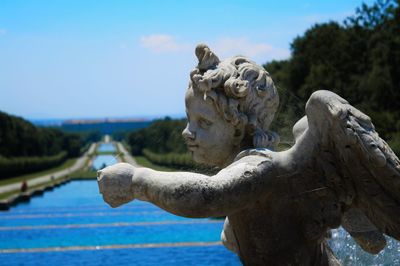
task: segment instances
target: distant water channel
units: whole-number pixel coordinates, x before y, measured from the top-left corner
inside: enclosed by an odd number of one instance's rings
[[[106,166],[112,165],[117,163],[118,161],[115,155],[109,154],[101,154],[97,156],[96,156],[93,161],[92,166],[95,170],[99,170],[105,167]],[[116,150],[115,146],[111,143],[101,143],[96,151],[101,152],[114,153],[117,151]]]
[[[111,143],[101,143],[98,148],[97,150],[100,152],[115,152],[116,150],[115,146]]]
[[[93,161],[92,166],[95,170],[99,170],[105,167],[106,166],[116,164],[118,161],[114,155],[99,155],[95,157]]]

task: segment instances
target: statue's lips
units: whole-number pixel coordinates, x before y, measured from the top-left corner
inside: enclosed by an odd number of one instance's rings
[[[199,146],[195,144],[187,144],[188,149],[191,150],[197,149]]]

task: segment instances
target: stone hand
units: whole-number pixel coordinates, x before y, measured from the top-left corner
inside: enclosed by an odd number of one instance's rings
[[[104,201],[106,201],[110,206],[114,208],[131,201],[135,198],[134,188],[133,184],[133,180],[136,169],[135,167],[129,164],[125,163],[118,163],[118,164],[111,166],[105,168],[97,172],[97,179],[100,192],[103,196]]]

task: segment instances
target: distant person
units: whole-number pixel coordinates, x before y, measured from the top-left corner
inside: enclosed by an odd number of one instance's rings
[[[27,184],[26,180],[24,180],[21,185],[21,190],[20,188],[21,192],[26,192],[28,188],[28,184]]]

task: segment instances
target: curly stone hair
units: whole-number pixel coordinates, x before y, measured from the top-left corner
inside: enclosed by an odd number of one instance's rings
[[[225,120],[237,126],[241,123],[245,125],[247,138],[251,137],[253,147],[258,148],[273,148],[279,141],[278,135],[268,129],[273,119],[279,103],[279,96],[272,80],[269,74],[265,69],[243,56],[238,56],[221,61],[205,44],[199,44],[196,48],[195,52],[199,61],[198,65],[190,74],[189,90],[191,88],[196,92],[203,95],[204,99],[210,98],[213,102],[216,109]]]

